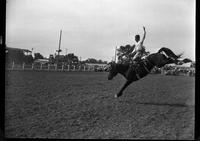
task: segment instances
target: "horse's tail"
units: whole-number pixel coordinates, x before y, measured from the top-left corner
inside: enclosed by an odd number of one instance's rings
[[[174,52],[169,49],[170,48],[163,47],[162,48],[158,50],[158,54],[159,53],[163,52],[167,54],[166,55],[175,59],[176,60],[180,58],[182,58],[180,57],[184,54],[182,53],[178,54],[180,55],[176,55],[173,53]]]

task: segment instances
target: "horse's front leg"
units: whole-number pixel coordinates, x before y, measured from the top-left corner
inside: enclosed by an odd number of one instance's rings
[[[134,81],[126,80],[125,84],[124,84],[118,93],[116,94],[115,95],[116,98],[122,95],[124,90],[126,90],[124,89]]]

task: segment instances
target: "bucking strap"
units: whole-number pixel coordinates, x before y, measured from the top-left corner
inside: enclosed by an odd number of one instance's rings
[[[143,66],[148,73],[150,73],[150,72],[144,64]]]
[[[150,72],[150,70],[144,65],[147,65],[147,61],[146,63],[147,60],[143,60],[143,64],[142,64],[145,69],[149,74]]]

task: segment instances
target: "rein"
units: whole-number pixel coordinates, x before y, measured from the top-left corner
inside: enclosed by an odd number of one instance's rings
[[[153,65],[147,58],[142,62],[144,62],[143,66],[148,73],[150,73],[150,71],[144,64],[148,65],[146,64],[146,60],[150,65],[154,66]]]
[[[150,73],[150,70],[148,69],[147,68],[144,64],[143,66],[148,73]]]

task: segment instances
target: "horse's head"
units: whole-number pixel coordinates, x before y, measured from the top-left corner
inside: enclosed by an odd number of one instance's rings
[[[108,80],[112,80],[114,76],[115,77],[116,76],[118,72],[117,73],[116,67],[116,63],[115,62],[112,62],[108,63],[106,70],[108,70],[109,74],[108,72]]]

